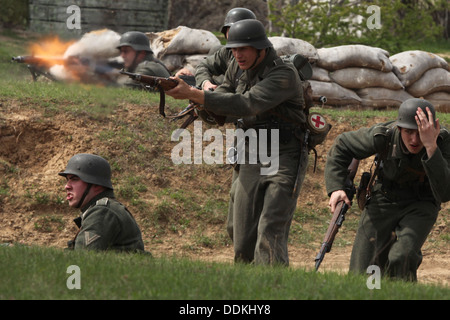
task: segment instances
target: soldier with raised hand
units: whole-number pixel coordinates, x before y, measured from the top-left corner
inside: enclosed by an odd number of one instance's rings
[[[144,246],[140,230],[135,220],[129,211],[115,198],[111,178],[111,169],[109,163],[103,158],[97,155],[89,154],[77,154],[70,159],[64,171],[57,174],[67,179],[65,187],[68,202],[70,207],[81,209],[81,216],[74,220],[80,230],[73,241],[69,241],[68,245],[70,249],[113,250],[131,252],[144,252]]]
[[[332,212],[340,200],[352,205],[343,190],[348,165],[354,158],[360,160],[378,154],[382,164],[376,181],[370,193],[370,199],[366,202],[360,221],[352,251],[350,265],[350,272],[366,274],[368,266],[377,265],[385,275],[394,278],[412,281],[417,281],[417,270],[422,260],[421,249],[436,220],[442,203],[450,200],[450,134],[446,128],[441,127],[432,104],[426,100],[414,98],[403,102],[399,108],[397,120],[379,124],[372,127],[344,133],[337,137],[328,155],[325,169],[326,189],[331,198],[329,202]]]
[[[287,245],[290,227],[300,188],[293,192],[296,182],[301,186],[305,176],[308,157],[306,149],[302,144],[305,134],[306,117],[303,111],[304,103],[300,77],[292,64],[286,63],[278,56],[267,36],[263,24],[257,20],[248,19],[235,22],[230,28],[226,46],[234,56],[226,72],[223,84],[212,91],[190,87],[180,79],[177,87],[165,93],[177,99],[188,99],[204,106],[205,110],[218,115],[239,118],[235,125],[245,132],[257,132],[259,136],[257,155],[258,160],[253,163],[248,160],[254,152],[246,139],[242,148],[245,153],[245,161],[238,160],[239,174],[234,183],[235,189],[231,194],[231,200],[233,218],[228,230],[233,239],[236,262],[289,265],[289,261]],[[269,163],[263,162],[262,139],[263,129],[267,132],[266,150],[278,149]],[[278,162],[278,169],[263,175],[263,171]],[[279,140],[272,141],[278,132]]]
[[[121,36],[118,48],[120,51],[120,55],[124,61],[124,71],[145,75],[162,77],[166,78],[170,76],[170,72],[162,62],[154,56],[153,52],[150,47],[150,43],[148,38],[144,33],[136,31],[130,31],[125,33]],[[119,83],[119,84],[135,88],[142,88],[141,84],[127,77],[123,77]]]

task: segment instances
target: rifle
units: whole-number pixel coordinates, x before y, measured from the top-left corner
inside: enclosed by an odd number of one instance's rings
[[[315,259],[315,270],[317,271],[320,265],[323,260],[326,253],[330,252],[333,243],[336,235],[345,219],[345,215],[349,207],[344,201],[340,201],[337,205],[329,225],[319,252]],[[346,180],[344,189],[350,201],[352,201],[356,191],[353,181],[357,172],[359,164],[359,160],[353,159],[348,168],[348,175]]]
[[[28,69],[33,77],[34,82],[41,75],[42,75],[54,81],[58,81],[53,75],[48,72],[49,68],[55,65],[61,65],[72,70],[78,70],[82,67],[87,68],[98,76],[102,76],[104,77],[113,70],[123,67],[121,63],[113,61],[92,61],[88,58],[75,56],[71,56],[67,58],[55,57],[31,56],[19,56],[15,57],[12,57],[12,61],[14,62],[27,64]]]
[[[44,69],[56,64],[65,65],[66,61],[65,59],[56,57],[47,58],[36,56],[18,56],[16,57],[12,57],[12,61],[14,62],[26,64],[32,76],[34,81],[36,81],[39,75],[43,75],[53,81],[57,80],[49,73]]]
[[[164,109],[165,107],[165,91],[172,89],[178,85],[178,81],[175,79],[160,77],[132,73],[121,70],[120,73],[128,76],[132,79],[139,82],[144,85],[145,88],[149,87],[157,89],[160,93],[160,100],[159,111],[162,116],[166,117]],[[183,129],[190,125],[194,121],[199,117],[198,111],[205,110],[198,104],[193,102],[189,102],[191,103],[183,110],[177,114],[169,117],[173,120],[177,120],[189,115],[189,118],[182,124],[180,128]],[[216,121],[219,125],[223,125],[225,121],[225,117],[218,116],[210,112],[208,112]],[[190,81],[187,78],[185,81],[189,84]]]

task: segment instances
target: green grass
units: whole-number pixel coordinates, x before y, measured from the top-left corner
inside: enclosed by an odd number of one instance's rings
[[[372,290],[367,287],[368,276],[344,275],[329,272],[321,273],[282,267],[269,267],[238,264],[209,263],[176,257],[153,258],[147,255],[124,254],[111,252],[67,251],[51,248],[16,246],[12,247],[0,247],[0,299],[137,299],[184,300],[290,300],[317,299],[437,299],[448,300],[450,296],[450,289],[436,286],[406,283],[381,279],[381,288]],[[74,273],[67,268],[73,265],[79,266],[80,289],[68,289],[67,283],[75,285]]]

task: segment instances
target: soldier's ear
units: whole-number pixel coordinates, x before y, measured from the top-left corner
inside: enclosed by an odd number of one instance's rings
[[[93,184],[92,187],[93,191],[97,194],[102,192],[106,190],[106,188],[102,186]]]

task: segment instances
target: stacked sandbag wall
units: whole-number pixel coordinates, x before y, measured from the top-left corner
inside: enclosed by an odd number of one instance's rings
[[[432,103],[437,109],[450,111],[450,75],[448,63],[442,58],[432,53],[417,50],[402,52],[394,55],[390,58],[394,67],[394,72],[405,87],[408,93],[417,98],[422,97]]]
[[[432,53],[421,51],[406,51],[390,57],[389,52],[383,49],[364,45],[346,45],[328,48],[317,49],[309,43],[300,39],[281,37],[269,37],[278,55],[285,55],[300,54],[307,57],[312,66],[313,74],[310,80],[314,101],[319,103],[319,98],[323,96],[327,97],[327,105],[334,106],[358,106],[376,108],[398,107],[404,101],[410,98],[419,97],[427,99],[435,105],[438,111],[450,112],[450,76],[448,63],[442,58]],[[156,56],[162,60],[172,72],[185,67],[195,73],[195,68],[210,51],[220,45],[220,41],[209,31],[178,27],[178,28],[158,33],[147,33]]]

